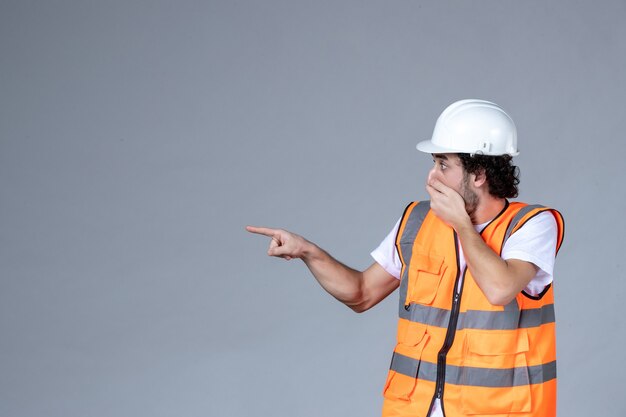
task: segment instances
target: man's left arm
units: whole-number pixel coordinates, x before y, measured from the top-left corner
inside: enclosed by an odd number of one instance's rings
[[[468,267],[477,284],[492,305],[507,305],[525,288],[535,276],[539,268],[533,263],[517,259],[503,259],[490,248],[475,229],[470,220],[469,224],[462,223],[455,228],[460,240]]]

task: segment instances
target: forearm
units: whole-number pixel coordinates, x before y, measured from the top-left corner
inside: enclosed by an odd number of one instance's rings
[[[363,279],[363,273],[347,266],[338,261],[325,251],[309,241],[304,250],[301,258],[319,283],[326,291],[338,300],[350,307],[360,304],[363,297],[362,285]]]
[[[470,222],[456,227],[468,268],[477,284],[491,304],[498,305],[506,305],[523,289],[532,277],[530,268],[520,268],[503,259],[486,244]]]
[[[362,312],[374,305],[394,290],[397,286],[397,280],[375,263],[365,272],[361,272],[348,267],[337,261],[326,252],[313,243],[298,235],[281,229],[275,229],[263,227],[247,226],[249,232],[271,237],[268,255],[282,258],[288,260],[299,258],[303,260],[316,279],[326,291],[355,311]]]

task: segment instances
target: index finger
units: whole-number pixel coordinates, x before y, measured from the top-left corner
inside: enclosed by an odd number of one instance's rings
[[[430,180],[424,185],[426,186],[426,190],[432,195],[432,193],[437,192],[435,193],[440,194],[443,192],[436,186],[438,185],[436,181],[437,180]]]
[[[437,195],[442,193],[429,184],[426,184],[426,189],[429,194],[431,197],[435,197]]]
[[[264,235],[270,237],[274,237],[277,231],[278,230],[270,228],[262,227],[250,226],[246,226],[247,231],[252,233]]]
[[[427,183],[427,185],[440,193],[445,194],[451,189],[448,187],[440,181],[436,179],[433,179]]]

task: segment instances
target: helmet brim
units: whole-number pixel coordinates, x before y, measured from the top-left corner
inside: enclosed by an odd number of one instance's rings
[[[443,147],[433,144],[431,140],[420,141],[416,146],[416,149],[422,152],[432,154],[458,153],[471,153],[466,150],[447,148]],[[502,154],[492,154],[484,153],[484,155],[491,156],[497,156],[508,155],[512,157],[519,155],[519,151],[515,152]]]
[[[456,153],[463,153],[463,151],[456,149],[452,149],[439,146],[433,144],[431,140],[420,141],[416,146],[416,149],[422,152],[433,154]]]

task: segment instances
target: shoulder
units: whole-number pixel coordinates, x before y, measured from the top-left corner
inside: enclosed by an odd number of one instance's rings
[[[507,233],[507,237],[513,234],[515,234],[524,230],[525,232],[543,230],[552,230],[562,238],[564,226],[563,218],[560,212],[552,208],[537,204],[529,204],[516,202],[511,204],[512,209],[516,214],[512,216]]]
[[[512,221],[508,228],[504,243],[503,252],[522,251],[527,251],[534,252],[538,250],[542,251],[547,250],[554,255],[558,250],[563,239],[562,219],[559,212],[550,208],[538,205],[524,205]]]
[[[547,234],[556,236],[558,230],[557,226],[557,222],[551,210],[539,211],[536,215],[529,218],[522,224],[518,228],[513,235],[525,235],[534,236]]]

